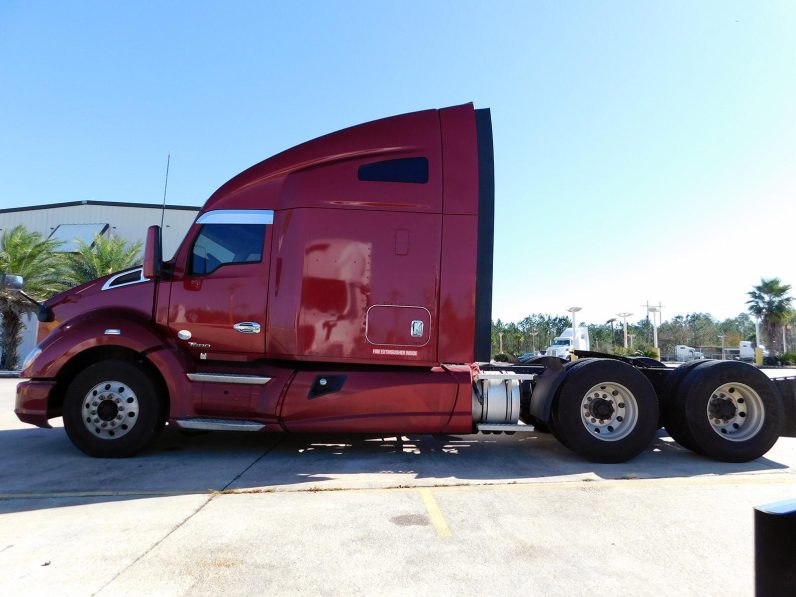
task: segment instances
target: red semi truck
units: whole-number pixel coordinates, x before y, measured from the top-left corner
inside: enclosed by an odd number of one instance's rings
[[[719,460],[746,461],[763,455],[781,435],[796,433],[793,382],[775,383],[746,363],[701,361],[670,370],[657,361],[578,352],[580,359],[563,366],[558,358],[544,357],[523,367],[490,365],[494,186],[491,114],[470,104],[390,117],[329,134],[273,156],[234,177],[211,195],[171,260],[161,260],[159,228],[148,229],[143,266],[99,279],[49,299],[38,314],[51,331],[26,360],[17,393],[15,414],[24,422],[49,428],[48,419],[62,415],[67,434],[77,447],[93,457],[125,457],[144,449],[167,423],[185,429],[296,432],[453,434],[519,432],[546,429],[580,456],[599,462],[624,462],[646,449],[662,424],[681,445]]]

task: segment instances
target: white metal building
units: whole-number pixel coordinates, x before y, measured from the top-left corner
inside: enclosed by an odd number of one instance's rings
[[[29,231],[37,232],[47,239],[54,234],[56,238],[66,241],[62,249],[68,249],[75,237],[81,238],[90,244],[94,233],[113,234],[129,242],[144,241],[149,225],[160,225],[163,216],[163,256],[167,259],[171,257],[199,211],[198,207],[166,205],[164,210],[160,204],[122,203],[102,201],[74,201],[0,210],[0,234],[19,225],[24,225]]]
[[[0,209],[0,235],[21,224],[30,231],[39,233],[45,238],[56,238],[64,242],[59,249],[66,252],[74,248],[76,238],[91,244],[95,234],[115,235],[130,243],[144,241],[148,226],[162,223],[163,258],[170,259],[198,214],[199,208],[186,206],[135,203],[127,203],[85,200],[6,209]],[[37,321],[34,315],[26,321],[27,328],[19,352],[21,359],[35,346]]]

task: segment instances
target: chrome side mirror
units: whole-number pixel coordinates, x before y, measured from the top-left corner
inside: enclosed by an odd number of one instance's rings
[[[0,274],[0,289],[22,290],[24,281],[22,276],[13,274]]]

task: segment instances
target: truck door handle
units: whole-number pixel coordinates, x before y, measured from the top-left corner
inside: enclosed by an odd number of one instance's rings
[[[233,328],[237,331],[241,333],[248,334],[256,334],[260,333],[261,327],[259,323],[255,322],[240,322],[235,324],[234,324]]]

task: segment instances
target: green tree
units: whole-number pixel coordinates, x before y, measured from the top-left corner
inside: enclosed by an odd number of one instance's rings
[[[709,313],[694,313],[686,315],[686,322],[690,332],[690,345],[696,347],[717,346],[719,333],[715,321]]]
[[[502,331],[503,352],[516,356],[531,350],[543,351],[549,346],[553,338],[563,332],[566,328],[571,326],[571,321],[568,317],[554,316],[542,314],[532,314],[527,316],[518,323],[505,323],[499,319],[492,322],[492,355],[497,354],[500,349],[500,335]]]
[[[761,283],[753,288],[753,290],[747,293],[750,298],[747,302],[749,312],[756,317],[761,318],[767,345],[772,352],[781,352],[783,348],[781,343],[782,335],[781,331],[782,327],[794,314],[791,306],[793,298],[787,295],[791,289],[791,285],[785,284],[778,278],[761,279]]]
[[[64,289],[64,261],[61,255],[52,253],[61,242],[42,238],[38,233],[29,232],[22,226],[18,226],[4,233],[0,241],[0,274],[13,274],[23,276],[25,292],[39,300],[43,300]],[[0,369],[14,369],[18,364],[18,348],[21,341],[23,328],[22,319],[23,314],[36,311],[35,306],[15,291],[7,289],[0,289],[0,317],[2,321],[0,328]]]
[[[621,323],[617,326],[615,321],[602,324],[588,324],[588,328],[591,346],[592,350],[605,353],[610,353],[614,351],[617,346],[616,342],[621,333],[617,337],[617,331],[621,331]],[[619,341],[619,346],[623,344],[623,340],[620,336]],[[611,323],[613,323],[613,330]]]
[[[78,242],[78,251],[68,255],[68,265],[67,280],[71,286],[79,285],[109,274],[120,271],[141,263],[140,254],[143,245],[140,241],[130,245],[120,237],[113,235],[108,237],[96,235],[93,245],[80,240]]]

